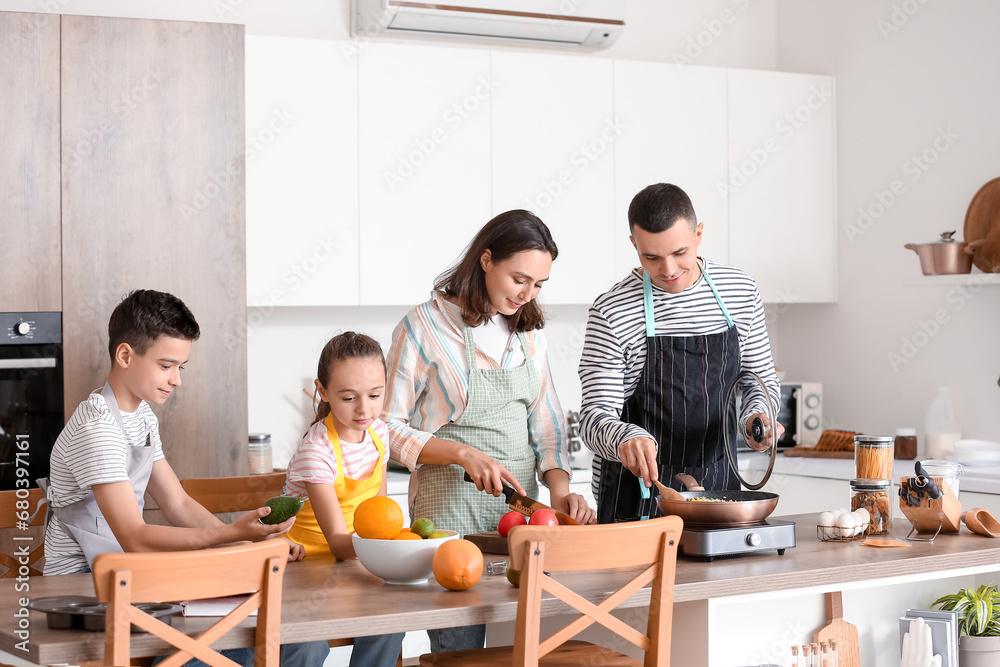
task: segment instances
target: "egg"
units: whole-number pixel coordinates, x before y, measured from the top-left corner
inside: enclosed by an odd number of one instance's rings
[[[860,508],[852,513],[855,518],[856,526],[854,534],[857,535],[862,533],[869,525],[871,518],[871,516],[868,510],[864,508]]]
[[[832,527],[836,525],[832,512],[827,511],[821,513],[818,519],[818,523],[820,527],[820,531],[821,537],[827,538],[834,537],[834,530]]]
[[[840,536],[845,537],[851,537],[854,533],[855,523],[853,514],[846,512],[838,516],[836,525],[840,529],[839,532]]]

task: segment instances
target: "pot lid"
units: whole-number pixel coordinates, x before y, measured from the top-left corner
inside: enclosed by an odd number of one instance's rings
[[[940,238],[936,241],[930,243],[933,244],[937,244],[946,243],[951,244],[962,243],[953,238],[956,231],[947,231],[941,233]]]
[[[764,427],[758,418],[747,426],[748,433],[741,427],[739,413],[740,402],[750,399],[744,392],[754,395],[759,400],[762,396],[766,405],[765,413],[771,425],[777,424],[777,411],[762,379],[754,371],[742,370],[728,389],[725,403],[723,425],[723,434],[725,454],[731,470],[743,486],[751,490],[757,490],[763,487],[770,477],[776,456],[776,443],[772,441],[772,445],[763,451],[754,450],[749,444],[748,436],[759,442],[766,438],[773,438],[771,427]],[[739,454],[744,455],[741,462]]]

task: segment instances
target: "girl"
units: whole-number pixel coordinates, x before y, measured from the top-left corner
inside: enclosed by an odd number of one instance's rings
[[[285,495],[308,498],[287,538],[304,546],[307,556],[332,553],[339,561],[356,557],[352,544],[354,510],[363,501],[376,495],[386,496],[387,427],[379,418],[383,405],[386,369],[381,346],[370,337],[352,331],[332,337],[321,352],[315,383],[318,400],[314,421],[289,463]],[[395,666],[404,633],[386,635],[355,638],[350,666]]]
[[[569,493],[569,461],[564,416],[553,387],[547,359],[543,312],[535,301],[559,252],[545,224],[529,211],[515,210],[497,215],[478,232],[457,264],[438,278],[431,300],[412,309],[395,329],[389,356],[389,380],[383,417],[388,424],[392,456],[416,472],[411,476],[411,515],[431,518],[437,527],[466,534],[494,529],[507,508],[500,495],[504,482],[531,497],[537,497],[536,475],[549,487],[552,506],[583,523],[594,522],[594,512],[580,495]],[[433,652],[483,647],[485,625],[429,631]],[[466,471],[476,485],[462,480]]]

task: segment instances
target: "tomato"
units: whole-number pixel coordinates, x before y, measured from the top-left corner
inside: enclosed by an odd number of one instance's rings
[[[529,521],[529,525],[558,526],[559,524],[558,520],[552,511],[545,509],[539,509],[532,513]]]
[[[509,532],[514,526],[527,524],[527,520],[524,515],[516,511],[510,511],[503,516],[499,522],[498,526],[498,530],[501,536],[507,536]]]

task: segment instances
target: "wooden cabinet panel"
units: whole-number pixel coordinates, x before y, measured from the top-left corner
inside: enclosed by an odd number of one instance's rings
[[[541,301],[549,303],[590,303],[617,280],[613,272],[614,224],[614,146],[622,134],[614,123],[613,66],[612,60],[510,51],[492,53],[492,75],[494,87],[492,138],[492,213],[519,208],[530,209],[548,225],[561,253],[552,267],[551,279],[539,294]]]
[[[427,300],[435,278],[457,258],[477,230],[490,219],[490,122],[491,114],[490,51],[407,45],[369,44],[359,51],[359,168],[361,305],[413,305]]]
[[[730,261],[755,278],[765,303],[836,302],[836,217],[834,81],[832,77],[747,70],[729,70],[729,176],[725,189],[729,197]]]
[[[665,182],[678,185],[690,196],[698,219],[705,225],[699,255],[724,264],[729,262],[729,237],[728,204],[716,185],[725,182],[727,173],[726,69],[704,67],[679,67],[675,64],[631,61],[615,61],[615,116],[622,133],[615,145],[615,204],[614,215],[616,280],[623,278],[639,264],[636,252],[628,238],[627,212],[632,199],[639,191],[651,184]]]
[[[0,142],[3,152],[0,166],[0,311],[57,311],[61,310],[60,245],[59,77],[59,16],[47,14],[0,12]]]
[[[252,306],[357,305],[359,301],[357,87],[357,56],[346,56],[341,43],[325,40],[246,36],[247,105],[247,302]]]
[[[184,384],[164,406],[156,408],[165,452],[180,477],[234,475],[247,473],[247,395],[244,161],[244,67],[242,26],[183,22],[66,16],[62,18],[62,187],[65,396],[68,416],[89,391],[102,384],[108,371],[107,324],[110,313],[127,290],[146,288],[171,292],[186,302],[199,322],[202,334],[183,373]]]

